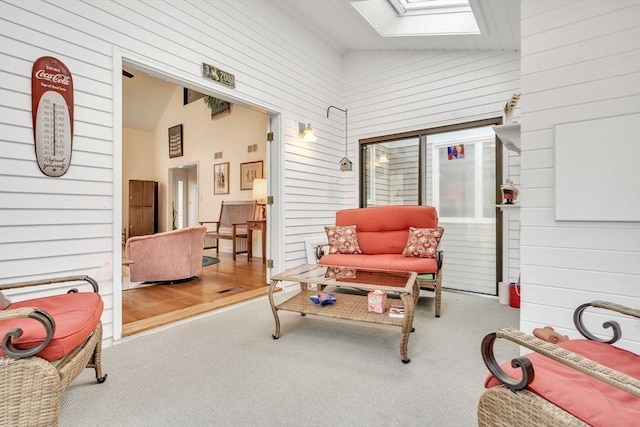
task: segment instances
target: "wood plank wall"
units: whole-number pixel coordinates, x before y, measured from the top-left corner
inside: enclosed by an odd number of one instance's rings
[[[596,222],[554,221],[554,125],[640,112],[640,2],[615,0],[595,2],[545,0],[533,2],[522,2],[522,163],[521,256],[523,287],[522,292],[521,329],[527,331],[548,324],[564,334],[577,335],[572,323],[572,310],[580,304],[598,299],[604,299],[636,308],[640,307],[640,220],[632,222]],[[620,345],[636,352],[640,352],[640,333],[637,322],[619,318],[626,336]],[[638,197],[627,194],[622,182],[620,187],[610,189],[610,202],[614,204],[617,197]],[[599,332],[601,323],[610,316],[593,316],[592,328]],[[617,141],[601,141],[615,152]]]
[[[184,1],[84,2],[4,1],[0,3],[0,195],[0,279],[3,283],[68,274],[89,274],[99,279],[104,300],[105,345],[110,345],[114,323],[114,284],[109,263],[113,263],[121,246],[120,227],[115,226],[118,220],[120,190],[114,187],[114,163],[121,162],[114,144],[123,130],[115,127],[114,91],[121,72],[114,68],[115,51],[137,63],[156,69],[173,80],[232,97],[248,105],[256,105],[272,114],[281,113],[281,128],[274,130],[284,147],[278,163],[283,168],[279,191],[283,195],[281,217],[284,246],[274,254],[280,267],[304,261],[304,235],[323,232],[322,225],[332,223],[335,210],[342,208],[342,176],[336,167],[343,154],[342,126],[334,119],[326,119],[326,108],[332,104],[342,104],[340,55],[271,2],[188,2]],[[70,170],[63,178],[49,178],[40,173],[35,163],[31,119],[30,77],[33,60],[46,55],[56,56],[69,67],[75,82],[75,123],[74,148]],[[237,88],[231,89],[199,77],[203,61],[235,74]],[[297,121],[310,122],[321,139],[312,145],[297,141]]]

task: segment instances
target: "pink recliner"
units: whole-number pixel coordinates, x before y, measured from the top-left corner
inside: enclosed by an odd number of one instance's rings
[[[206,226],[196,226],[150,235],[130,237],[127,241],[125,247],[125,257],[134,262],[130,266],[131,281],[138,282],[151,282],[172,281],[190,278],[199,275],[202,271],[202,263],[204,247],[204,241],[206,230]]]

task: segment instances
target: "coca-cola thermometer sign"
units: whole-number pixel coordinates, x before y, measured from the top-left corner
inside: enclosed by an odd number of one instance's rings
[[[74,121],[73,80],[68,68],[59,60],[52,57],[46,56],[35,60],[32,70],[32,111],[36,160],[41,171],[46,175],[54,177],[60,177],[66,173],[70,165],[72,150],[72,142]]]

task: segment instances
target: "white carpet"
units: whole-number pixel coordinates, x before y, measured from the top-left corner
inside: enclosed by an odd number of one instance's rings
[[[109,375],[104,384],[96,384],[92,370],[86,370],[62,395],[60,426],[67,426],[346,426],[425,426],[460,427],[477,425],[476,407],[487,371],[480,354],[480,343],[484,335],[504,326],[518,326],[518,310],[498,303],[496,299],[444,291],[441,319],[433,317],[433,298],[421,297],[408,347],[411,362],[405,365],[399,360],[400,327],[359,323],[281,312],[281,338],[272,340],[275,324],[268,300],[261,298],[156,332],[131,338],[103,351],[103,371]],[[519,355],[517,345],[502,347],[496,347],[499,362]]]

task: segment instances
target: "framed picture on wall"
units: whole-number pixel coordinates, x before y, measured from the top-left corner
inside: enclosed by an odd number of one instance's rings
[[[229,162],[214,164],[214,194],[229,194]]]
[[[253,180],[259,178],[263,178],[263,161],[255,161],[253,162],[241,163],[240,168],[240,190],[253,190]]]
[[[168,128],[168,132],[169,152],[169,157],[172,158],[183,156],[183,137],[182,124]]]

